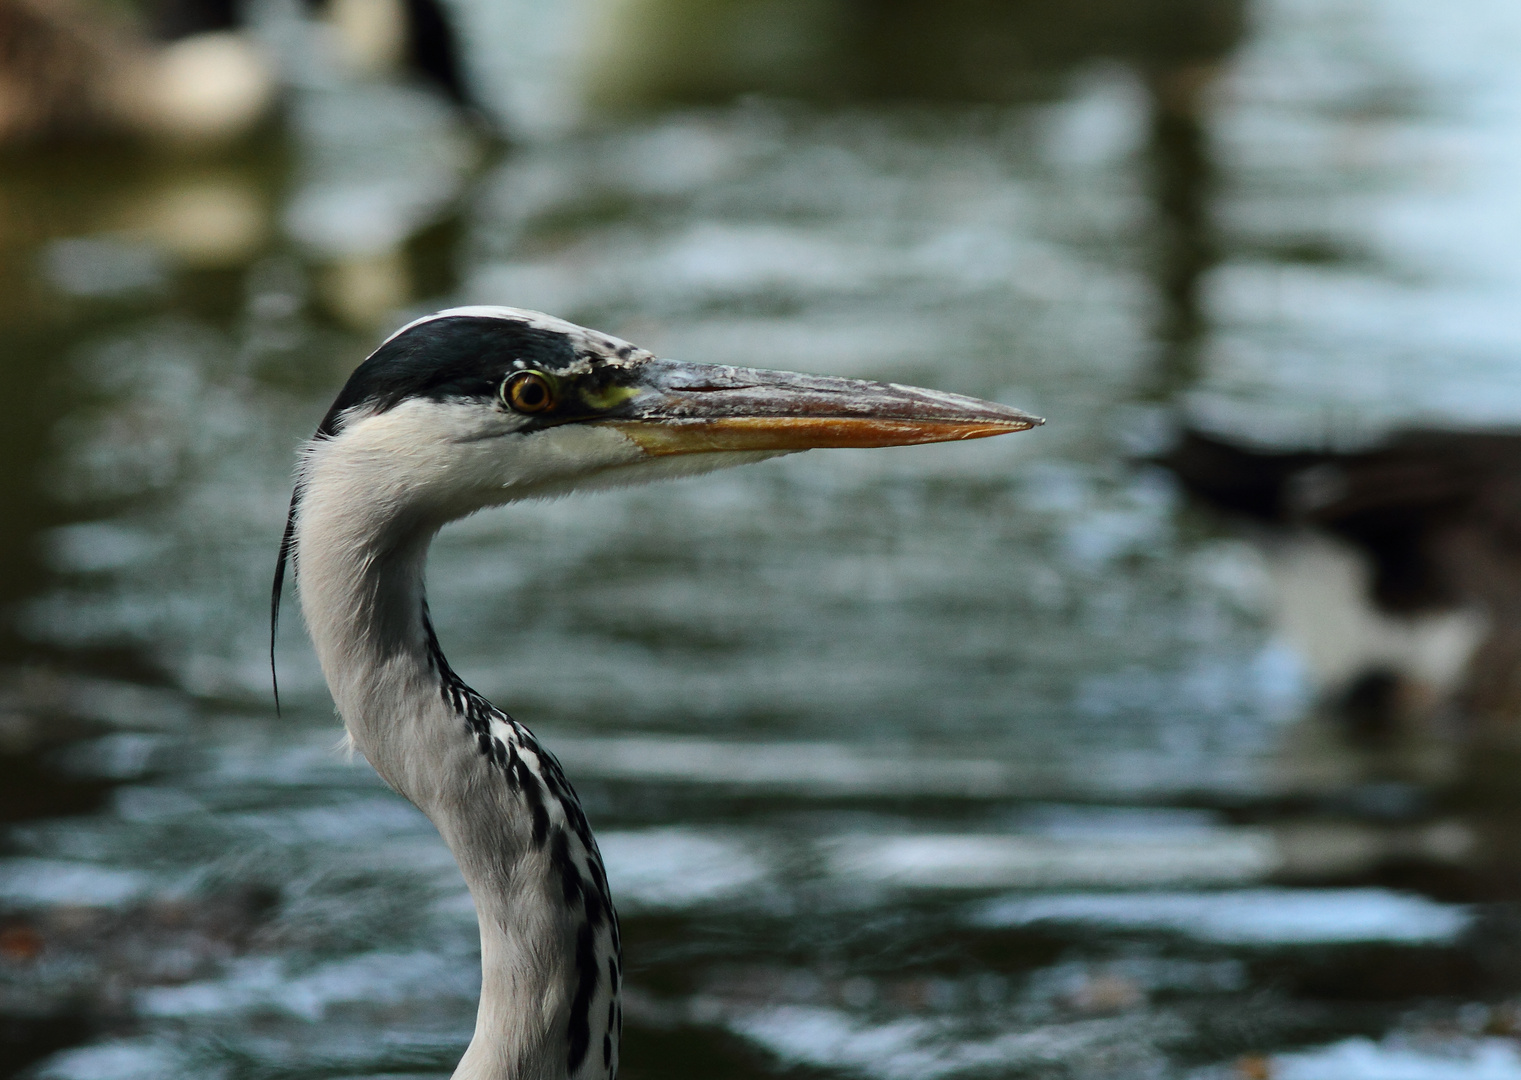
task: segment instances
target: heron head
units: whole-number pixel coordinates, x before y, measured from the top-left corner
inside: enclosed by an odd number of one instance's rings
[[[426,538],[444,523],[490,505],[594,487],[700,472],[815,447],[869,447],[968,439],[1026,430],[1044,421],[1011,407],[937,391],[857,380],[667,360],[619,339],[535,312],[503,307],[464,307],[427,316],[399,329],[353,372],[305,450],[276,567],[271,606],[271,656],[287,562],[309,541],[365,564],[425,549]]]
[[[497,307],[454,308],[416,321],[396,332],[356,369],[337,398],[310,446],[304,480],[314,483],[317,471],[336,472],[342,481],[364,485],[374,505],[436,524],[491,504],[584,488],[701,471],[818,447],[870,447],[976,438],[1029,429],[1043,421],[1011,407],[929,390],[866,381],[668,360],[616,338],[535,312]]]

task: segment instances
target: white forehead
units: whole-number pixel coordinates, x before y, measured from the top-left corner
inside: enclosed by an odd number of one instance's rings
[[[493,318],[520,324],[531,328],[565,335],[575,344],[614,353],[627,346],[643,353],[622,339],[537,311],[497,305],[470,305],[441,310],[416,319],[399,328],[386,338],[382,345],[419,326],[437,320],[456,317]]]

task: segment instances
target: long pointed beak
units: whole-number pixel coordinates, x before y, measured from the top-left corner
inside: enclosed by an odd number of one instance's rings
[[[617,428],[651,455],[731,451],[787,451],[832,447],[877,447],[981,438],[1031,429],[1045,420],[1009,406],[954,394],[901,385],[796,373],[651,359],[640,366],[637,378],[623,390],[631,396],[599,421]]]

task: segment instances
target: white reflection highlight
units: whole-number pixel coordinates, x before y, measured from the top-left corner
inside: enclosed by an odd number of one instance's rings
[[[680,908],[739,895],[765,882],[770,875],[769,867],[747,844],[739,840],[685,828],[666,828],[641,831],[609,832],[598,838],[609,882],[618,906],[628,912],[640,908]]]
[[[1467,929],[1473,916],[1467,908],[1376,888],[1311,890],[1261,889],[1220,892],[1074,893],[1040,896],[1010,896],[980,906],[970,920],[975,925],[991,928],[1014,928],[1043,923],[1079,924],[1115,930],[1166,931],[1217,944],[1257,946],[1383,942],[1395,944],[1441,945],[1451,943]]]
[[[253,1011],[281,1013],[311,1020],[320,1020],[331,1006],[347,1004],[373,1006],[438,1000],[442,997],[474,998],[479,988],[479,975],[473,963],[462,962],[461,958],[421,952],[401,953],[374,952],[331,962],[300,973],[293,973],[286,962],[277,958],[246,958],[231,963],[227,977],[172,987],[156,987],[141,992],[136,999],[138,1013],[165,1018],[240,1014]]]
[[[191,1075],[213,1080],[226,1075],[226,1067],[199,1068],[192,1073],[191,1064],[183,1053],[169,1045],[148,1039],[115,1041],[63,1052],[53,1056],[33,1075],[39,1080],[166,1080]]]
[[[781,1006],[743,1014],[727,1021],[728,1028],[766,1048],[786,1063],[846,1069],[886,1080],[920,1080],[999,1068],[1061,1067],[1079,1055],[1110,1050],[1117,1056],[1127,1056],[1146,1035],[1145,1022],[1128,1018],[1101,1019],[1043,1026],[983,1039],[960,1038],[948,1022],[910,1018],[875,1025],[858,1021],[840,1010],[803,1006]]]
[[[551,742],[558,758],[570,773],[580,776],[657,781],[665,780],[806,791],[822,794],[902,794],[991,795],[1011,791],[1023,770],[1014,764],[993,760],[937,758],[930,755],[872,753],[845,743],[817,742],[745,742],[686,737],[555,737]]]
[[[1111,887],[1180,884],[1237,884],[1263,879],[1281,866],[1275,838],[1266,830],[1239,829],[1176,835],[1139,833],[1095,838],[950,834],[844,837],[821,845],[829,871],[836,876],[883,885],[912,888],[1058,887],[1087,886]]]
[[[83,863],[31,858],[18,858],[0,862],[0,901],[7,905],[31,907],[48,907],[62,905],[93,907],[118,907],[142,898],[150,891],[154,879],[149,874]]]
[[[1498,1038],[1485,1038],[1463,1049],[1445,1048],[1443,1053],[1406,1046],[1376,1044],[1365,1038],[1353,1038],[1325,1047],[1298,1053],[1276,1055],[1273,1059],[1273,1077],[1277,1080],[1521,1080],[1521,1055],[1512,1041]]]

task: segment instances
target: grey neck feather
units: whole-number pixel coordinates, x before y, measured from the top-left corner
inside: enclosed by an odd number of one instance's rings
[[[481,936],[483,983],[475,1033],[455,1080],[605,1080],[616,1075],[618,1030],[621,1026],[617,929],[596,847],[576,799],[552,757],[541,749],[531,734],[463,685],[445,663],[427,620],[423,571],[435,524],[420,521],[407,529],[352,510],[365,504],[339,476],[333,484],[316,468],[308,471],[294,536],[302,609],[326,678],[352,743],[391,786],[418,806],[435,824],[459,864],[476,906]]]

